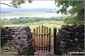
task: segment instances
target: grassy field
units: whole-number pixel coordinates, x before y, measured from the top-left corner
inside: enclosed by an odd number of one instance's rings
[[[26,24],[17,24],[5,25],[5,27],[10,27],[23,26],[29,26],[31,30],[32,33],[33,31],[33,29],[39,26],[43,25],[48,27],[52,29],[50,30],[53,30],[54,26],[55,27],[58,29],[62,27],[60,26],[66,24],[62,21],[55,21],[49,20],[47,21],[43,21],[37,22],[33,22]],[[52,31],[52,32],[53,32],[54,31]]]
[[[10,13],[0,14],[3,16],[17,16],[15,15],[20,16],[24,16],[27,15],[25,16],[32,15],[33,15],[46,13],[48,12],[21,12],[23,13],[19,12],[14,12]]]

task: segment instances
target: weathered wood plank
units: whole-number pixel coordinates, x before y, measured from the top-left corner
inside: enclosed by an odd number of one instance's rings
[[[40,34],[39,36],[39,51],[40,49]],[[39,34],[40,32],[40,25],[39,27]]]
[[[41,46],[43,47],[43,35],[41,35]],[[43,24],[42,26],[42,34],[43,32]],[[41,49],[43,50],[43,48]]]
[[[45,34],[44,36],[44,42],[43,40],[44,44],[44,49],[45,51]],[[44,25],[44,35],[45,33],[46,35],[46,30]]]
[[[49,35],[47,35],[47,46],[50,46],[49,45]],[[47,34],[48,32],[48,26],[47,28]],[[48,47],[47,48],[46,50],[48,50]]]
[[[34,33],[33,37],[34,41],[33,44],[34,42],[34,46],[35,48],[33,49],[36,49],[35,44],[36,43],[35,40],[35,30],[34,28],[34,32],[33,35]]]
[[[39,42],[38,38],[38,35],[36,36],[37,40],[37,47],[38,45],[38,40]],[[38,33],[38,28],[37,26],[36,33]],[[38,51],[38,47],[37,48]]]

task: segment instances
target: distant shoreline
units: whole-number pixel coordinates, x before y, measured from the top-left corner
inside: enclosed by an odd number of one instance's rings
[[[30,18],[36,17],[43,18],[41,17],[45,18],[58,17],[66,17],[67,15],[60,14],[54,13],[40,13],[42,14],[38,14],[26,15],[16,15],[12,16],[14,15],[10,16],[11,15],[5,16],[0,17],[3,18],[10,19],[14,18],[27,17],[32,17]]]

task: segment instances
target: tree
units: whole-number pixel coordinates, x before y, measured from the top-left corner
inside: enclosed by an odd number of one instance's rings
[[[16,8],[20,8],[20,5],[26,2],[26,0],[16,0],[12,0],[11,4],[13,5],[11,5],[4,3],[0,3],[1,4],[7,5],[7,6]],[[32,0],[27,0],[29,3],[32,3]]]
[[[5,25],[9,24],[6,20],[2,19],[0,19],[0,27]]]
[[[79,22],[79,23],[82,23],[82,21],[84,21],[84,8],[85,8],[84,6],[84,0],[55,0],[55,5],[56,3],[59,3],[56,5],[59,7],[62,5],[62,8],[56,12],[59,13],[59,12],[66,14],[69,12],[71,15],[75,15],[76,14],[76,16],[73,16],[74,19],[76,19],[75,23],[78,23],[78,21],[81,21],[81,22]],[[67,10],[68,7],[72,6],[72,9],[70,9],[69,11]],[[77,20],[79,20],[77,21]],[[67,20],[68,21],[68,20]]]

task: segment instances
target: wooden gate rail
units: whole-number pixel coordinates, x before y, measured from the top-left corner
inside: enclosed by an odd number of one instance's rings
[[[35,50],[38,51],[42,50],[49,51],[50,51],[51,47],[51,28],[49,28],[45,26],[41,25],[43,26],[41,28],[40,26],[35,28],[33,31],[33,35],[32,35],[34,40],[33,45]]]

